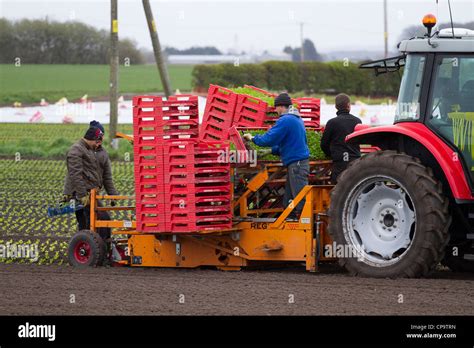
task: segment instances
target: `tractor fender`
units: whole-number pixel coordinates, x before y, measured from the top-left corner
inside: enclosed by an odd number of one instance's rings
[[[458,159],[458,153],[449,146],[438,136],[425,125],[418,122],[405,122],[387,126],[370,127],[366,125],[360,125],[356,126],[355,131],[346,137],[346,142],[353,142],[361,144],[369,144],[373,146],[380,146],[382,149],[387,147],[381,146],[394,136],[399,135],[405,136],[411,138],[419,143],[427,149],[435,158],[444,174],[453,196],[458,201],[474,201],[469,184],[463,170],[461,160]]]

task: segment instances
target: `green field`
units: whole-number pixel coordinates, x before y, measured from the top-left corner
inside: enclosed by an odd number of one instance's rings
[[[10,105],[17,100],[24,104],[37,103],[43,98],[50,102],[55,102],[60,98],[65,97],[70,100],[76,100],[86,94],[91,98],[108,96],[109,65],[23,65],[19,68],[12,65],[0,65],[0,105]],[[119,72],[119,90],[120,94],[129,93],[158,92],[163,91],[156,65],[133,65],[129,67],[121,66]],[[187,91],[191,91],[191,78],[192,66],[170,65],[168,69],[172,88]]]
[[[65,159],[66,152],[73,143],[84,136],[88,126],[87,124],[28,124],[2,123],[0,126],[0,157],[13,159],[18,153],[21,158],[50,159]],[[123,161],[127,159],[133,161],[133,147],[129,142],[123,139],[119,140],[119,149],[111,149],[108,143],[108,132],[109,124],[104,125],[106,134],[104,140],[104,144],[109,153],[111,159]],[[118,124],[118,131],[127,134],[133,133],[131,124]]]

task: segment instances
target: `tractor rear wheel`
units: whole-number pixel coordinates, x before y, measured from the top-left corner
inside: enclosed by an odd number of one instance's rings
[[[352,274],[371,277],[416,277],[428,275],[436,266],[442,258],[449,239],[448,231],[451,219],[448,209],[448,199],[442,194],[442,185],[434,176],[431,169],[426,167],[416,158],[393,151],[378,151],[367,155],[351,163],[347,169],[341,174],[331,195],[329,232],[337,245],[341,245],[344,252],[343,257],[339,257],[339,263]]]
[[[99,234],[89,230],[81,230],[74,235],[69,242],[68,253],[68,258],[70,265],[79,268],[93,267],[102,265],[105,255],[106,250],[104,241],[102,239]]]

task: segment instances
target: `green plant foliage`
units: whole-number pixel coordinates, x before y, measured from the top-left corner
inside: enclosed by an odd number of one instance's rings
[[[322,150],[320,146],[322,134],[323,133],[311,130],[307,130],[306,134],[308,145],[310,152],[310,160],[323,160],[328,159]],[[270,154],[259,158],[260,160],[273,161],[280,161],[280,157]],[[266,130],[251,130],[249,131],[242,131],[242,133],[249,133],[253,135],[264,134]],[[269,148],[260,147],[256,145],[252,142],[248,142],[249,147],[254,150],[268,149]]]
[[[243,87],[238,87],[234,88],[229,88],[233,91],[238,94],[242,94],[247,95],[258,98],[259,99],[265,102],[266,102],[269,107],[274,107],[274,97],[269,96],[263,93],[258,91],[251,88]],[[297,103],[292,104],[296,107],[297,107]]]
[[[0,160],[0,222],[0,245],[4,245],[8,242],[20,245],[33,243],[38,245],[39,257],[37,264],[60,264],[66,262],[66,253],[69,240],[78,228],[74,214],[63,215],[52,218],[48,218],[46,214],[47,207],[56,205],[61,197],[66,170],[65,161],[51,160],[22,160],[18,161],[10,160]],[[134,183],[133,162],[112,162],[112,171],[115,185],[120,194],[129,195],[134,195]],[[113,219],[128,219],[131,211],[118,211],[110,213]],[[6,262],[33,263],[31,259],[0,259],[0,262]],[[120,201],[120,205],[134,206],[134,200]]]
[[[267,103],[269,107],[270,106],[273,107],[274,105],[274,98],[264,94],[263,93],[250,88],[242,87],[238,87],[234,88],[231,88],[231,90],[238,94],[242,94],[247,95],[258,98],[263,101]]]

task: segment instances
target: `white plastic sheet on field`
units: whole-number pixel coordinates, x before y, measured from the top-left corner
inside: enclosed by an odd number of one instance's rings
[[[31,106],[18,108],[12,107],[4,107],[0,108],[0,122],[27,123],[34,123],[38,122],[47,123],[88,123],[93,120],[97,120],[102,123],[109,123],[109,102],[87,102],[85,103],[68,103],[64,105]],[[395,108],[394,104],[382,105],[367,105],[362,103],[356,102],[352,107],[351,113],[361,118],[362,122],[369,125],[385,125],[393,123]],[[118,115],[118,122],[123,124],[126,123],[132,123],[132,101],[119,102]],[[321,124],[325,124],[329,119],[336,116],[336,111],[333,105],[322,102],[321,109]],[[199,113],[201,122],[205,106],[206,98],[199,96]]]

